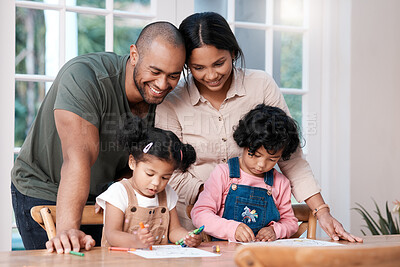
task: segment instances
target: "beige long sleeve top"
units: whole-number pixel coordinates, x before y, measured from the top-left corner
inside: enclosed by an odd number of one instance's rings
[[[195,148],[197,155],[197,160],[186,173],[175,172],[169,183],[179,195],[179,201],[187,205],[195,202],[200,186],[205,182],[216,165],[225,162],[230,158],[240,156],[243,150],[237,146],[233,138],[233,128],[245,114],[257,105],[263,102],[267,105],[279,107],[289,114],[289,111],[282,94],[272,77],[263,71],[255,70],[248,70],[235,69],[231,87],[228,91],[226,98],[218,110],[211,105],[199,92],[191,76],[187,83],[181,81],[177,86],[156,109],[156,115],[155,126],[164,129],[171,130],[180,138],[182,142],[191,144]],[[292,155],[290,160],[285,161],[281,160],[278,164],[283,174],[290,180],[294,197],[301,202],[315,194],[320,192],[320,188],[314,178],[311,168],[303,156],[301,147]]]

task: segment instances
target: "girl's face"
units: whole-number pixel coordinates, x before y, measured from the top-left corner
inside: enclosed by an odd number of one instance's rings
[[[131,181],[132,185],[136,191],[142,195],[148,197],[152,198],[158,193],[164,190],[174,170],[174,165],[166,161],[151,155],[146,155],[146,160],[144,161],[136,162],[131,154],[129,157],[129,166],[133,171],[133,175]]]
[[[249,155],[247,147],[244,149],[242,156],[240,160],[240,166],[243,171],[249,174],[259,177],[264,177],[264,173],[265,173],[271,170],[282,156],[283,149],[278,151],[274,154],[270,155],[262,145],[254,154],[253,156]]]
[[[207,90],[215,92],[217,91],[224,90],[228,91],[231,84],[233,64],[233,54],[227,50],[220,50],[213,46],[209,45],[205,45],[193,50],[188,62],[188,65],[200,92]]]

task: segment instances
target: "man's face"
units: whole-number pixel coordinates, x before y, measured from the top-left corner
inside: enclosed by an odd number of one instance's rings
[[[183,45],[176,47],[160,39],[154,40],[149,48],[140,54],[134,69],[133,78],[135,85],[145,102],[149,104],[160,104],[168,93],[173,90],[179,81],[181,72],[182,72],[185,60],[185,50]]]

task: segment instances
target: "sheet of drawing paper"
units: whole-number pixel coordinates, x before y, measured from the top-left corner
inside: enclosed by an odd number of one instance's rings
[[[294,239],[281,239],[269,242],[256,242],[242,243],[240,244],[247,245],[251,245],[272,246],[286,246],[297,247],[318,246],[343,246],[343,244],[341,244],[333,242],[318,240],[309,239],[303,238],[296,238]]]
[[[189,247],[182,247],[179,245],[159,245],[157,246],[152,246],[152,250],[144,249],[138,249],[135,251],[131,251],[129,252],[145,258],[153,259],[162,258],[171,258],[192,257],[214,257],[222,255],[213,253],[203,250],[195,248]]]

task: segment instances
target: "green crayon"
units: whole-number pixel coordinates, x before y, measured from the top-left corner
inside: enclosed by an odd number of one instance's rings
[[[84,253],[72,251],[71,251],[68,253],[74,255],[79,256],[84,256]]]
[[[193,234],[197,235],[201,233],[204,229],[204,225],[200,227],[199,228],[194,230],[187,235],[191,236]],[[180,245],[184,247],[187,246],[184,243],[184,238],[182,238],[174,244],[179,245]]]

